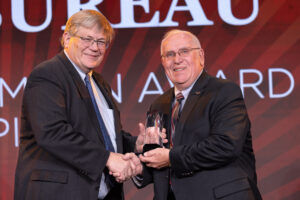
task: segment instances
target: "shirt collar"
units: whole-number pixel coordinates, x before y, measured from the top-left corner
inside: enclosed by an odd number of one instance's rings
[[[83,81],[84,81],[85,78],[87,74],[82,71],[69,57],[66,51],[64,49],[64,52],[66,56],[73,65],[76,70],[80,76]],[[88,72],[91,73],[92,73],[92,71]]]

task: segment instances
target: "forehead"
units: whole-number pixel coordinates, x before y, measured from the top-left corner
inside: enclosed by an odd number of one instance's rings
[[[171,35],[170,35],[162,41],[162,50],[165,51],[176,50],[187,47],[192,47],[195,45],[195,41],[193,39],[189,34],[183,33],[176,33]]]
[[[80,26],[77,33],[81,34],[83,36],[88,36],[96,38],[106,38],[106,35],[104,34],[104,30],[99,28],[96,26],[94,26],[90,28],[82,26]]]

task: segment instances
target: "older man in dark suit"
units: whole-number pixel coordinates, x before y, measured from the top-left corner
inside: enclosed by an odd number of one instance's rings
[[[248,200],[261,199],[256,182],[255,159],[252,147],[250,124],[242,94],[238,85],[230,81],[215,78],[207,74],[204,69],[204,52],[197,37],[190,32],[179,30],[172,30],[165,35],[161,44],[161,58],[163,67],[169,79],[173,82],[174,86],[157,99],[150,107],[150,111],[159,111],[169,116],[166,126],[169,134],[169,148],[159,148],[147,152],[139,158],[149,167],[143,170],[143,177],[137,177],[135,182],[140,188],[154,181],[154,191],[156,200],[174,199],[179,200],[209,200],[213,199],[232,200]]]
[[[119,112],[111,94],[110,86],[99,74],[93,71],[102,61],[107,48],[113,37],[113,30],[105,17],[97,11],[89,10],[84,10],[74,14],[68,21],[62,39],[64,50],[53,58],[42,63],[33,70],[28,79],[23,99],[19,159],[16,170],[15,183],[15,199],[40,200],[47,200],[88,199],[92,200],[101,199],[124,199],[123,188],[121,182],[141,171],[141,166],[138,159],[133,153],[125,158],[121,153],[134,151],[135,144],[141,145],[142,137],[138,140],[122,130]],[[118,175],[117,182],[109,173]]]

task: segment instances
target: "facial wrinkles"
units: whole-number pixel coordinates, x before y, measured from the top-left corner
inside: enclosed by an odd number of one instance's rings
[[[98,61],[100,65],[101,60],[102,62],[102,56],[103,56],[105,52],[105,48],[103,49],[101,49],[98,47],[96,42],[93,42],[93,44],[82,48],[82,54],[92,61],[96,62]],[[90,37],[95,39],[96,40],[103,38],[104,38],[103,32],[98,30],[99,29],[93,29],[90,31],[86,31],[89,33],[87,34],[80,34],[83,35],[85,37]]]
[[[91,28],[93,29],[88,29],[83,27],[79,29],[77,33],[72,37],[70,39],[66,49],[68,53],[69,56],[76,65],[82,70],[87,73],[87,72],[96,67],[100,64],[103,59],[104,54],[105,52],[105,48],[102,49],[98,48],[97,44],[94,41],[93,45],[88,45],[86,46],[82,40],[78,37],[91,37],[95,39],[105,39],[104,33],[98,30],[100,29]]]
[[[172,72],[178,72],[187,69],[188,63],[186,58],[182,58],[184,57],[178,55],[178,50],[182,48],[186,48],[186,46],[182,46],[181,44],[177,45],[178,44],[172,45],[171,40],[170,42],[166,41],[166,50],[165,52],[169,51],[173,51],[177,53],[176,54],[174,58],[170,60],[166,60],[164,61],[166,68],[167,68]],[[174,46],[179,46],[176,48],[172,46]]]
[[[182,57],[177,54],[172,60],[167,60],[163,57],[163,65],[165,69],[168,76],[174,84],[175,86],[184,88],[188,87],[192,83],[193,83],[195,79],[198,75],[197,74],[199,70],[199,66],[195,62],[199,62],[198,54],[197,50],[195,51],[191,51],[187,57]],[[184,48],[194,48],[198,46],[192,38],[185,34],[179,33],[178,34],[170,35],[163,43],[163,47],[164,53],[171,51],[178,52],[179,49]]]
[[[97,46],[98,45],[94,42],[92,45],[88,46],[84,49],[83,50],[84,54],[86,54],[90,56],[95,57],[102,55],[102,51],[105,51],[103,50],[101,51]]]

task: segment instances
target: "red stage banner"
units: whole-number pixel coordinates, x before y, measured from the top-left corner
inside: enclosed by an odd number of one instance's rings
[[[300,0],[213,0],[209,1],[199,0],[81,0],[1,0],[0,5],[0,194],[0,200],[13,199],[14,176],[19,145],[20,118],[22,95],[29,74],[36,65],[52,57],[61,50],[59,39],[63,32],[65,24],[69,16],[82,9],[96,9],[107,17],[116,31],[116,36],[101,66],[97,69],[112,86],[113,95],[120,109],[123,127],[134,135],[138,134],[138,122],[144,122],[150,103],[172,85],[165,76],[160,60],[160,41],[165,32],[175,28],[189,30],[198,37],[205,52],[205,68],[209,74],[234,81],[239,84],[243,93],[252,125],[253,144],[255,153],[259,187],[264,199],[269,200],[283,199],[288,200],[300,199],[300,136],[299,132],[300,106],[300,61],[299,57],[300,47]],[[127,200],[153,199],[152,185],[138,191],[129,180],[125,185],[125,194]]]

